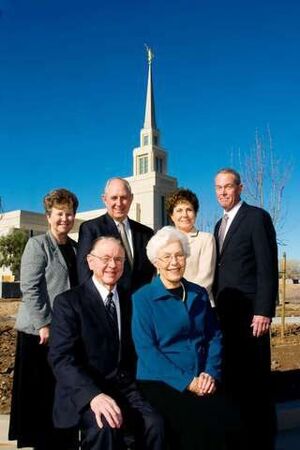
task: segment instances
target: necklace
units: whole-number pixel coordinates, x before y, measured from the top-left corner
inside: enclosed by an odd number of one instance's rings
[[[182,282],[180,282],[181,288],[182,286],[182,292],[183,290],[182,295],[182,302],[184,302],[186,298],[186,293],[185,288]]]

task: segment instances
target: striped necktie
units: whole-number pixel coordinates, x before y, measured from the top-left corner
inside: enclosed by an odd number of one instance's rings
[[[107,296],[105,305],[107,313],[109,320],[114,328],[115,331],[118,331],[118,322],[117,315],[116,306],[113,300],[113,294],[111,291]]]

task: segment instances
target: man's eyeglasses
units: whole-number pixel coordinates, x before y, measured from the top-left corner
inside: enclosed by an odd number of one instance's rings
[[[121,256],[117,257],[101,256],[96,255],[91,253],[90,255],[93,256],[98,259],[105,265],[109,264],[109,262],[113,261],[114,263],[119,265],[124,263],[125,259],[126,258]]]
[[[156,258],[165,264],[169,264],[172,260],[173,258],[180,263],[184,262],[185,256],[184,254],[166,254],[161,257],[158,257]]]

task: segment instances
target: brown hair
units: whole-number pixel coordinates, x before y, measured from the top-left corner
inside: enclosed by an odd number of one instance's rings
[[[189,202],[193,207],[195,214],[197,214],[199,209],[199,202],[197,197],[195,193],[188,189],[182,188],[178,188],[178,189],[168,194],[167,198],[166,199],[166,210],[168,215],[171,216],[173,213],[175,207],[178,203]]]
[[[76,213],[79,203],[77,196],[69,190],[62,188],[56,189],[46,194],[43,200],[44,209],[46,214],[49,215],[53,207],[60,209],[63,209],[64,207],[68,207],[73,209],[74,214]]]

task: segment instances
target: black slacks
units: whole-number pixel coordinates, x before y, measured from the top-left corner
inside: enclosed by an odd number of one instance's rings
[[[139,383],[139,388],[151,404],[161,413],[165,420],[168,433],[169,449],[174,450],[239,450],[243,449],[243,436],[238,411],[230,401],[221,395],[213,394],[215,395],[199,397],[187,391],[180,392],[162,382],[144,381]]]
[[[258,338],[253,336],[251,327],[252,315],[244,312],[237,301],[233,306],[228,302],[224,302],[219,308],[224,346],[223,371],[224,385],[226,391],[239,405],[246,433],[244,450],[274,450],[277,427],[276,409],[272,391],[271,374],[271,354],[269,333]]]
[[[134,436],[134,442],[132,446],[135,450],[165,450],[164,425],[162,417],[143,398],[137,388],[136,384],[121,374],[116,381],[115,387],[112,385],[111,392],[104,392],[115,400],[121,409],[124,423],[120,429],[114,429],[109,426],[103,418],[104,426],[101,430],[97,425],[94,414],[88,405],[82,413],[80,426],[82,430],[82,450],[122,450],[127,448],[127,436]]]
[[[11,405],[11,409],[9,429],[9,440],[17,440],[17,448],[32,447],[37,450],[72,450],[77,449],[79,445],[78,438],[78,431],[76,428],[66,429],[56,429],[53,424],[52,417],[52,412],[54,396],[55,380],[47,360],[48,352],[48,346],[39,344],[39,336],[18,332]]]

